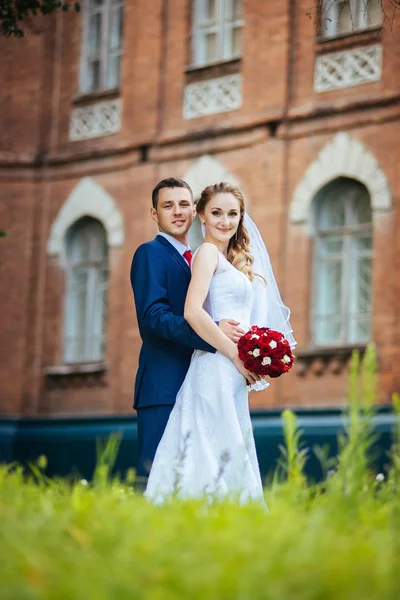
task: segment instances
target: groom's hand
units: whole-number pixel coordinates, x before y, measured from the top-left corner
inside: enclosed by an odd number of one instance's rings
[[[219,322],[219,327],[224,334],[232,341],[236,344],[240,338],[245,332],[244,330],[239,327],[240,323],[234,320],[228,319],[224,319]]]

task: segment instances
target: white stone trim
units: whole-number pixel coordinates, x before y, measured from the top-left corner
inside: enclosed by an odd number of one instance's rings
[[[311,204],[318,191],[326,184],[338,177],[348,177],[356,180],[365,185],[369,192],[371,199],[372,211],[381,212],[389,211],[392,206],[391,191],[385,174],[372,154],[359,142],[353,139],[346,132],[340,132],[320,152],[318,156],[308,168],[302,180],[295,190],[290,209],[290,222],[295,223],[302,223],[307,221],[309,217]]]
[[[47,251],[49,256],[56,256],[63,255],[64,251],[64,242],[66,234],[71,225],[84,216],[92,217],[99,220],[103,225],[106,231],[108,245],[117,247],[123,245],[124,241],[124,237],[123,218],[111,196],[91,177],[86,177],[80,181],[78,185],[74,188],[66,202],[62,206],[51,228],[50,236],[48,242]]]
[[[225,181],[233,184],[239,186],[239,183],[235,176],[226,170],[222,163],[210,155],[204,155],[196,160],[183,177],[183,178],[190,186],[196,200],[200,195],[201,191],[208,185]]]
[[[238,109],[242,106],[242,78],[241,74],[233,74],[196,83],[187,84],[184,91],[183,112],[184,119],[190,119]]]
[[[374,45],[360,47],[333,53],[323,54],[317,57],[315,63],[314,90],[319,93],[337,89],[344,88],[380,80],[382,71],[382,47],[379,43]]]
[[[72,141],[76,141],[109,135],[120,131],[121,127],[122,103],[121,98],[116,99],[100,101],[85,106],[73,108],[71,114],[69,138]]]

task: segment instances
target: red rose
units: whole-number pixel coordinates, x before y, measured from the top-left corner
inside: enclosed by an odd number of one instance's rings
[[[282,333],[273,330],[269,330],[269,335],[271,339],[277,342],[281,342],[283,339],[283,337]]]
[[[272,378],[279,377],[283,372],[284,362],[283,364],[281,360],[273,359],[272,359],[271,363],[269,366],[269,371],[268,375]]]
[[[244,360],[244,365],[246,369],[253,373],[257,371],[259,365],[259,361],[254,357],[252,356],[250,356]]]
[[[237,344],[239,349],[243,347],[246,342],[246,340],[245,336],[241,336],[238,342],[238,344]]]
[[[262,348],[269,347],[269,345],[271,340],[272,339],[267,336],[264,335],[260,337],[258,341],[260,349]]]
[[[260,347],[260,356],[263,357],[267,357],[271,355],[271,348],[268,346],[264,347]]]
[[[242,348],[247,354],[250,351],[254,350],[256,346],[255,346],[251,340],[246,340]]]
[[[239,358],[243,361],[244,361],[248,354],[242,347],[238,352],[239,356]]]
[[[271,349],[271,353],[270,354],[271,358],[278,359],[276,360],[282,359],[285,354],[286,354],[287,350],[282,344],[278,343],[277,347],[273,349]]]

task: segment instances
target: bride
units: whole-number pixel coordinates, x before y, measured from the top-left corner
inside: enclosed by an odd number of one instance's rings
[[[252,325],[267,326],[283,332],[292,347],[296,344],[289,323],[289,309],[282,304],[267,251],[257,228],[245,212],[243,195],[235,185],[220,183],[204,188],[196,208],[203,227],[204,241],[195,254],[192,265],[192,276],[186,299],[184,316],[196,333],[217,350],[215,354],[197,350],[193,354],[188,372],[180,390],[153,462],[145,494],[152,502],[161,503],[174,495],[181,498],[194,497],[220,498],[229,497],[242,503],[251,500],[263,500],[263,491],[248,404],[248,389],[265,389],[269,384],[263,380],[259,381],[244,366],[238,355],[237,346],[223,334],[215,323],[225,318],[235,319],[245,331]]]

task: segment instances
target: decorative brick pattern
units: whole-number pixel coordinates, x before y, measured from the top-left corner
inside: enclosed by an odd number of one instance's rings
[[[240,108],[242,104],[242,78],[240,74],[234,74],[196,83],[189,84],[185,87],[183,112],[185,119],[190,119],[215,114]]]
[[[315,65],[315,71],[314,88],[316,92],[321,92],[348,87],[370,82],[381,80],[382,46],[379,44],[321,55],[317,57]]]
[[[103,136],[118,132],[121,127],[121,116],[122,104],[120,99],[103,101],[99,102],[82,107],[73,108],[71,115],[70,128],[70,141],[76,141]]]

